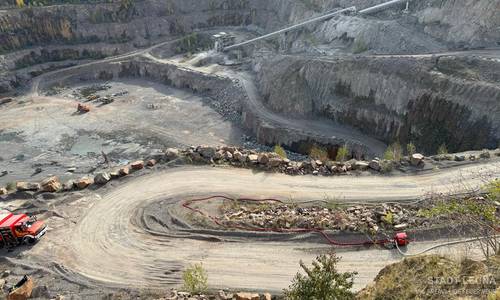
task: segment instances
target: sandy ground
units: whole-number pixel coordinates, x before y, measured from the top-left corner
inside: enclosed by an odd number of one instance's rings
[[[318,253],[328,251],[331,247],[323,243],[285,241],[271,238],[267,241],[247,237],[233,238],[218,236],[209,237],[187,231],[180,231],[174,222],[165,225],[165,232],[150,232],[143,222],[144,208],[160,200],[180,206],[179,201],[197,195],[225,194],[235,196],[270,197],[301,200],[323,199],[325,195],[344,201],[382,201],[408,199],[423,196],[430,192],[447,192],[459,188],[479,186],[486,179],[500,177],[500,161],[487,164],[480,164],[460,169],[451,169],[415,176],[386,177],[380,176],[327,178],[310,176],[294,177],[279,174],[255,173],[249,170],[202,167],[182,167],[130,179],[107,192],[90,195],[58,210],[65,218],[52,217],[49,222],[51,229],[45,238],[25,255],[25,259],[37,261],[43,256],[42,266],[48,261],[64,267],[64,275],[86,284],[97,281],[107,286],[135,286],[158,288],[181,285],[181,273],[185,266],[195,262],[202,262],[208,271],[211,288],[259,289],[277,292],[287,286],[298,269],[298,260],[311,261]],[[338,252],[342,256],[341,269],[358,271],[355,288],[359,289],[372,281],[381,268],[403,258],[397,252],[378,248],[342,249]],[[467,252],[471,256],[478,256],[477,247],[463,246],[439,248],[436,252],[457,257]],[[437,243],[430,241],[423,241],[409,245],[408,253],[414,253]]]
[[[204,103],[204,99],[181,90],[144,80],[110,81],[111,89],[97,93],[103,95],[125,92],[129,94],[117,97],[113,103],[102,106],[93,103],[91,113],[81,115],[75,113],[77,101],[71,94],[79,86],[69,87],[56,97],[41,97],[35,101],[27,99],[0,107],[0,146],[1,150],[0,171],[5,170],[10,173],[6,176],[0,177],[0,185],[17,180],[38,180],[52,174],[61,174],[71,167],[77,167],[77,172],[86,173],[92,167],[103,162],[102,150],[117,164],[146,156],[156,151],[162,151],[168,147],[182,147],[201,144],[214,145],[230,144],[238,146],[241,142],[242,131],[233,123],[223,120],[218,113]],[[39,165],[43,171],[32,177],[34,170]],[[89,82],[85,86],[93,84]]]

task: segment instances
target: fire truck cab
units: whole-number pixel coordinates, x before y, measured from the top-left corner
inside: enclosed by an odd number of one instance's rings
[[[0,211],[0,247],[11,247],[23,244],[32,244],[39,240],[46,232],[47,228],[45,223],[36,219],[36,217],[30,217],[25,214],[18,214],[16,215],[7,211]]]

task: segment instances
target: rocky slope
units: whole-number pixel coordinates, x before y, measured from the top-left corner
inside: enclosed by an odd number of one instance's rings
[[[478,58],[443,57],[439,58],[431,57],[404,58],[396,57],[357,57],[329,60],[313,59],[290,56],[279,56],[256,64],[261,91],[268,106],[275,111],[298,116],[325,116],[336,121],[356,127],[387,142],[399,141],[404,143],[414,141],[420,149],[428,153],[434,152],[440,144],[445,143],[453,151],[496,147],[500,136],[500,108],[498,104],[500,97],[499,79],[495,72],[500,66],[498,61]]]

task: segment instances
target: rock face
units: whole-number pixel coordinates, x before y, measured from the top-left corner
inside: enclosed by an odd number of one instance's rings
[[[328,61],[286,56],[278,56],[255,63],[255,68],[258,72],[259,87],[268,107],[274,111],[285,114],[307,117],[327,117],[343,124],[351,125],[370,135],[388,143],[398,139],[403,144],[413,141],[420,150],[431,153],[436,151],[439,145],[445,142],[452,152],[481,148],[494,148],[500,137],[500,106],[492,104],[491,99],[500,99],[500,78],[492,75],[500,66],[500,62],[491,62],[487,59],[477,58],[445,57],[438,60],[427,58],[401,59],[396,57],[384,58],[354,57]],[[463,73],[464,68],[476,73],[478,78]]]
[[[62,185],[59,180],[56,176],[54,176],[44,180],[40,183],[41,187],[41,190],[45,192],[55,192],[59,191],[62,187]]]

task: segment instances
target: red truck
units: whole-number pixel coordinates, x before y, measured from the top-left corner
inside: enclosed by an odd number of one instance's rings
[[[36,217],[30,217],[25,214],[18,214],[16,215],[7,211],[0,211],[0,247],[11,247],[23,244],[32,244],[39,240],[46,232],[47,228],[45,222],[36,220]]]

